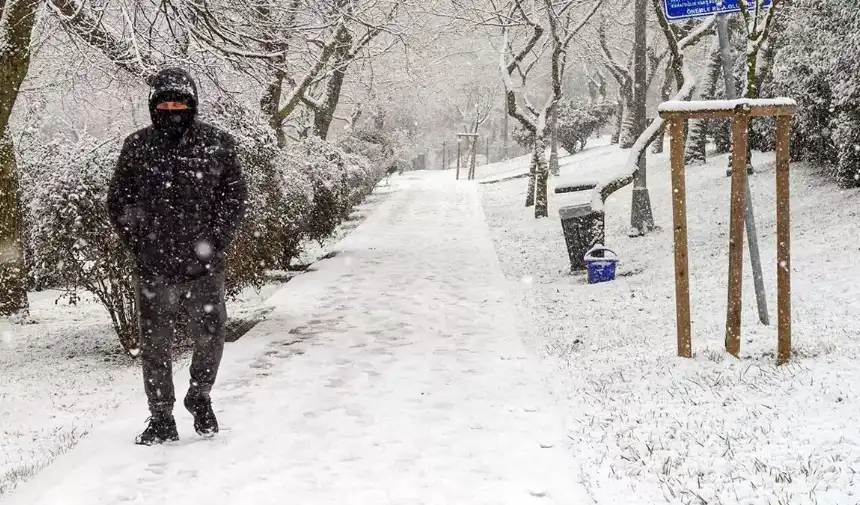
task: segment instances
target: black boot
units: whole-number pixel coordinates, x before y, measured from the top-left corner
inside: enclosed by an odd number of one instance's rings
[[[174,418],[171,414],[153,415],[147,419],[149,423],[147,427],[141,434],[136,437],[135,442],[138,445],[145,445],[150,446],[179,440],[177,428]]]
[[[210,437],[219,432],[219,428],[218,423],[211,405],[211,401],[209,397],[191,396],[186,396],[184,402],[185,407],[194,416],[194,426],[195,430],[199,435]]]

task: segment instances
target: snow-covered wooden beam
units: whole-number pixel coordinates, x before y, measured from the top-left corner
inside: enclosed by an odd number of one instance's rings
[[[699,119],[733,117],[740,111],[751,117],[758,117],[789,116],[794,114],[798,108],[796,102],[789,98],[782,97],[770,99],[748,99],[693,101],[668,101],[659,105],[658,110],[661,117],[665,119]]]

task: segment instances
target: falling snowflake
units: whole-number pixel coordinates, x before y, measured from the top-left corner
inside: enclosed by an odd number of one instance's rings
[[[14,347],[14,334],[9,331],[4,331],[0,337],[0,342],[6,347]]]
[[[207,259],[211,257],[213,253],[213,249],[210,243],[206,241],[199,241],[196,246],[196,253],[199,259]]]

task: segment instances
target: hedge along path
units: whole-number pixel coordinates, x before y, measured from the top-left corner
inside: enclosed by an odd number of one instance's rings
[[[212,440],[201,440],[192,434],[190,417],[181,408],[176,411],[182,442],[148,449],[130,444],[146,415],[143,403],[117,416],[117,422],[102,428],[12,496],[7,505],[139,503],[281,504],[286,495],[292,504],[402,503],[515,505],[587,503],[560,418],[543,386],[543,374],[522,342],[523,331],[490,238],[475,182],[455,181],[447,172],[428,172],[395,178],[391,183],[396,191],[361,225],[334,248],[340,253],[289,283],[270,300],[270,317],[226,350],[223,369],[212,397],[224,431]]]

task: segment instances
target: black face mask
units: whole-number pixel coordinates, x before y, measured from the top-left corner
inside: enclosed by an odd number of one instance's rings
[[[172,137],[182,136],[189,128],[193,123],[195,115],[194,110],[156,110],[152,114],[153,125],[156,129]]]

